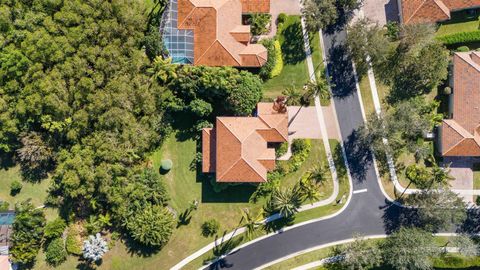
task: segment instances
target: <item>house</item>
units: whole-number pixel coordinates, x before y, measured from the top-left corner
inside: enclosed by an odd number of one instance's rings
[[[280,143],[288,141],[288,114],[284,103],[284,99],[280,98],[272,104],[270,103],[258,103],[256,116],[252,117],[217,117],[215,127],[202,129],[202,152],[203,156],[202,165],[202,171],[205,173],[215,173],[217,182],[256,183],[267,182],[267,172],[275,169],[275,149],[269,146],[273,143]]]
[[[261,12],[270,12],[270,0],[170,0],[170,4],[163,15],[161,29],[164,43],[174,63],[213,66],[260,67],[266,63],[268,55],[267,50],[263,45],[250,43],[251,38],[250,25],[242,25],[242,14]]]
[[[399,5],[401,22],[405,24],[424,23],[434,23],[451,19],[451,12],[456,11],[480,7],[480,0],[398,0]]]
[[[454,54],[453,61],[453,93],[450,97],[450,119],[444,119],[439,130],[439,151],[442,156],[465,156],[476,157],[480,156],[480,52],[470,52],[460,53]]]

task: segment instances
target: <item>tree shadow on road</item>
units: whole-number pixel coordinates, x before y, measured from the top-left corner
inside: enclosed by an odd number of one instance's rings
[[[362,182],[366,180],[366,176],[367,170],[371,165],[373,161],[371,151],[369,146],[364,144],[359,138],[358,130],[353,132],[353,133],[349,135],[347,139],[344,143],[346,153],[352,178]]]
[[[345,45],[334,44],[329,53],[329,59],[328,66],[329,74],[331,78],[332,88],[332,93],[333,97],[338,98],[345,98],[355,93],[356,89],[356,81],[353,70],[352,62]]]
[[[387,201],[384,209],[384,213],[382,217],[384,221],[384,226],[386,234],[390,234],[396,231],[401,227],[419,227],[421,224],[418,223],[418,219],[419,221],[417,210],[413,208],[401,207],[396,205],[391,202]]]

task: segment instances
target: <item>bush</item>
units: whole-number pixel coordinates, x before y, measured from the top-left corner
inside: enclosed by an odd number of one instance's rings
[[[311,147],[311,141],[307,139],[294,139],[292,143],[292,154],[294,155],[307,151],[309,151]]]
[[[0,202],[0,212],[4,211],[8,211],[9,209],[9,203],[7,202]]]
[[[79,231],[74,226],[70,226],[72,227],[69,227],[65,243],[66,250],[69,254],[78,255],[82,255],[82,249],[83,245]]]
[[[56,238],[49,243],[45,254],[47,263],[53,266],[57,266],[66,260],[67,254],[66,249],[65,251],[64,243],[62,238]]]
[[[271,15],[267,13],[252,13],[248,21],[251,27],[251,34],[255,36],[264,34],[268,33],[271,19]]]
[[[467,46],[461,46],[457,48],[456,51],[459,52],[469,52],[470,50],[471,49]]]
[[[441,42],[446,45],[452,45],[456,44],[465,43],[480,42],[480,30],[476,31],[466,32],[461,32],[449,35],[448,35],[437,37],[437,39]]]
[[[288,15],[284,13],[280,13],[277,18],[277,22],[276,20],[277,25],[279,24],[283,24],[287,19]]]
[[[15,180],[15,181],[12,182],[10,186],[10,194],[13,196],[17,195],[21,190],[23,186],[22,185],[20,182]]]
[[[452,94],[452,89],[449,87],[445,87],[443,91],[444,96],[445,95],[449,95]]]
[[[66,227],[66,224],[64,220],[60,218],[56,218],[56,219],[47,223],[44,230],[44,237],[47,239],[52,239],[61,237]]]
[[[282,72],[284,64],[283,62],[281,46],[280,42],[277,40],[275,40],[274,45],[275,51],[274,49],[275,55],[275,64],[273,69],[271,72],[271,78],[278,76]]]
[[[218,221],[214,219],[210,219],[202,224],[202,235],[206,237],[212,236],[216,234],[218,232],[220,225]]]
[[[267,50],[268,54],[267,58],[267,62],[261,67],[258,75],[259,75],[261,79],[265,81],[271,78],[272,78],[272,72],[276,65],[276,61],[275,52],[276,54],[274,42],[272,39],[265,39],[261,41],[261,43]]]
[[[161,168],[162,170],[167,172],[171,170],[173,165],[173,163],[170,159],[166,159],[161,161]]]
[[[286,154],[288,150],[289,145],[288,142],[285,142],[281,143],[279,147],[276,150],[276,157],[278,158]]]

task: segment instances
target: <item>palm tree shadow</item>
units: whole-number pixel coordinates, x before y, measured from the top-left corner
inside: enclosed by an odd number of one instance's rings
[[[344,143],[345,150],[349,164],[351,176],[361,182],[365,181],[366,179],[367,170],[370,166],[373,161],[372,154],[369,145],[367,145],[359,139],[359,135],[358,131],[354,131],[349,135],[347,139]]]

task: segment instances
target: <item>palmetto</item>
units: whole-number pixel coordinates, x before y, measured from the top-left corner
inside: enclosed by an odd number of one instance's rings
[[[278,189],[273,192],[271,202],[274,209],[280,213],[283,217],[289,217],[293,215],[298,212],[298,208],[301,206],[302,200],[302,196],[298,189],[299,188],[292,188],[288,189]]]

